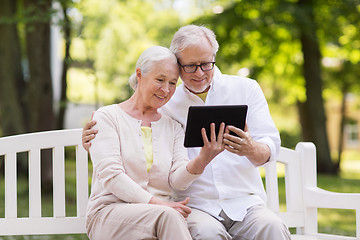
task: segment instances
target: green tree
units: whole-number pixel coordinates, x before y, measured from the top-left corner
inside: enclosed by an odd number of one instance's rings
[[[64,58],[62,66],[61,81],[61,86],[60,101],[58,113],[57,118],[57,129],[63,129],[64,127],[65,112],[66,112],[68,101],[67,92],[68,70],[71,64],[71,58],[70,51],[72,39],[72,22],[70,17],[67,12],[73,7],[72,0],[59,0],[60,5],[62,10],[63,20],[60,24],[62,29],[63,35],[65,42]]]
[[[323,172],[332,173],[336,170],[331,159],[326,126],[326,118],[322,93],[323,89],[323,82],[321,74],[321,56],[318,38],[316,33],[317,27],[315,23],[314,10],[314,0],[298,0],[298,6],[299,14],[296,15],[297,17],[296,21],[298,24],[300,31],[300,40],[302,48],[303,58],[303,73],[305,80],[306,96],[306,100],[304,103],[304,107],[300,108],[300,115],[305,120],[301,122],[302,124],[305,141],[313,141],[317,148],[317,163],[319,171]]]
[[[360,92],[360,40],[360,7],[359,2],[351,1],[336,1],[331,4],[323,5],[321,9],[323,11],[318,11],[318,22],[325,22],[328,24],[322,24],[318,34],[321,35],[323,55],[327,57],[323,59],[324,65],[323,77],[324,81],[324,86],[328,93],[325,95],[325,99],[329,98],[338,100],[341,104],[341,119],[339,129],[339,134],[336,165],[338,169],[341,162],[341,156],[344,145],[344,129],[347,118],[345,110],[347,109],[347,97],[348,93],[357,94]]]
[[[83,19],[79,23],[77,35],[85,50],[79,54],[74,48],[73,59],[77,65],[73,66],[91,73],[95,78],[94,84],[99,87],[106,88],[106,92],[99,92],[96,97],[100,104],[108,104],[125,100],[133,93],[128,84],[128,78],[133,72],[137,59],[143,50],[152,45],[158,45],[169,46],[172,35],[177,29],[179,25],[179,18],[177,13],[161,1],[146,1],[142,0],[134,1],[123,1],[111,0],[104,2],[93,0],[83,0],[76,6]]]
[[[41,131],[54,129],[55,125],[55,117],[53,107],[52,82],[50,63],[50,22],[52,11],[51,6],[52,0],[35,0],[13,1],[5,0],[0,3],[1,14],[0,23],[0,51],[1,55],[0,72],[1,89],[0,118],[2,131],[4,135]],[[51,151],[42,151],[42,176],[43,188],[46,192],[48,186],[51,188],[51,163],[50,159],[51,155]],[[24,77],[22,65],[25,62],[28,67],[28,73]],[[25,162],[19,161],[20,169],[26,173]]]
[[[0,27],[0,101],[0,122],[3,136],[25,132],[26,129],[24,120],[27,115],[24,110],[26,102],[24,98],[25,81],[24,80],[21,64],[22,55],[19,36],[17,30],[17,24],[15,20],[16,16],[16,1],[8,0],[0,1],[0,14],[1,18]]]
[[[266,94],[279,104],[291,104],[298,103],[300,122],[302,127],[303,139],[307,141],[312,141],[317,145],[318,163],[318,171],[332,173],[336,172],[336,167],[331,159],[327,136],[323,94],[324,85],[324,70],[321,65],[324,50],[328,47],[329,41],[326,30],[339,27],[340,31],[331,30],[333,36],[339,37],[339,33],[351,24],[356,26],[360,23],[355,16],[359,16],[359,4],[354,1],[310,1],[305,0],[291,1],[278,0],[266,1],[255,0],[251,1],[227,1],[224,5],[225,9],[222,13],[214,15],[213,13],[199,18],[194,22],[208,24],[214,29],[221,47],[217,57],[217,61],[223,70],[230,72],[245,66],[252,70],[250,77],[260,80],[262,84],[271,88]],[[335,13],[341,19],[351,16],[351,20],[338,22],[322,20],[333,17]]]

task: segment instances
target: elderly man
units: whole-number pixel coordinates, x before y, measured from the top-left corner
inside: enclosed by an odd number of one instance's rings
[[[267,103],[260,87],[256,81],[247,78],[222,74],[215,64],[215,58],[219,47],[214,33],[206,27],[193,25],[189,25],[181,28],[175,33],[170,48],[177,56],[182,84],[178,86],[172,99],[160,110],[185,126],[189,106],[198,105],[227,105],[236,104],[248,105],[248,113],[245,131],[228,125],[230,131],[235,132],[237,136],[225,134],[224,139],[227,150],[218,155],[205,169],[201,176],[185,191],[176,191],[174,198],[180,201],[190,196],[188,206],[193,209],[187,220],[189,229],[193,239],[211,240],[218,239],[290,239],[290,234],[286,225],[279,217],[266,207],[266,194],[262,182],[258,167],[274,159],[279,150],[280,144],[279,134],[270,115]],[[84,135],[83,140],[85,149],[89,147],[89,142],[94,136],[94,132],[90,128],[93,122],[84,127]],[[200,148],[188,148],[188,153],[190,160],[199,154]]]

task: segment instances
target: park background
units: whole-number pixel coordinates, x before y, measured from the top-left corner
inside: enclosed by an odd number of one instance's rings
[[[120,102],[128,98],[133,93],[127,82],[134,69],[136,61],[141,52],[150,46],[157,45],[169,47],[173,35],[179,27],[189,24],[205,25],[214,31],[220,46],[215,62],[223,73],[249,77],[258,81],[268,101],[271,114],[281,135],[282,145],[293,149],[298,141],[312,141],[317,147],[319,186],[328,190],[344,192],[360,192],[360,0],[354,0],[201,0],[102,0],[0,0],[0,137],[23,133],[69,128],[81,128],[90,118],[93,111],[104,105]],[[319,215],[319,231],[355,236],[354,212],[323,209]],[[51,172],[51,166],[43,161],[42,185],[44,191],[51,191],[47,172]],[[26,185],[27,161],[19,157],[19,182]],[[0,155],[0,191],[3,187],[3,159]],[[3,217],[4,199],[0,192],[0,217]],[[73,167],[70,156],[66,167],[71,172]],[[18,195],[26,197],[26,191],[22,193],[20,185]],[[51,214],[51,210],[44,208],[44,214]],[[71,176],[67,190],[71,192]],[[23,212],[26,217],[26,202]],[[44,159],[49,155],[44,151]],[[69,203],[76,200],[69,198]]]

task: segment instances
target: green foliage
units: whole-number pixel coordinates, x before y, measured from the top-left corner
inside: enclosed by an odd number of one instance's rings
[[[210,13],[197,19],[195,23],[209,25],[215,32],[221,48],[217,57],[217,64],[226,72],[236,74],[237,69],[244,67],[250,68],[250,77],[258,80],[264,87],[272,89],[272,92],[268,92],[267,97],[279,103],[292,104],[299,100],[305,101],[305,89],[301,66],[303,62],[301,48],[299,41],[299,24],[310,26],[300,10],[296,1],[283,1],[277,0],[267,1],[256,0],[252,1],[228,1],[223,12],[216,15]],[[359,76],[348,76],[359,71],[360,53],[360,16],[359,11],[360,5],[358,1],[345,1],[335,0],[330,3],[326,1],[315,1],[314,10],[318,36],[323,56],[338,63],[338,68],[334,69],[324,68],[326,87],[339,89],[339,84],[337,86],[330,82],[335,80],[339,83],[347,82],[355,78],[349,84],[354,85]],[[334,76],[330,77],[329,71],[336,72]],[[296,19],[301,19],[298,23]]]
[[[221,14],[215,15],[210,14],[199,18],[195,23],[205,23],[211,27],[215,32],[219,43],[221,47],[217,56],[217,63],[224,72],[228,72],[232,74],[237,74],[236,70],[245,67],[250,69],[250,77],[259,81],[264,89],[268,91],[266,94],[267,98],[286,105],[293,104],[299,99],[305,99],[305,94],[304,81],[301,75],[302,56],[300,43],[297,39],[298,32],[294,25],[295,23],[294,16],[296,12],[295,4],[287,1],[236,1],[228,6]]]
[[[298,102],[309,102],[310,106],[316,106],[307,114],[302,114],[302,119],[306,119],[319,130],[325,121],[316,126],[322,114],[316,118],[309,117],[323,112],[320,104],[323,97],[326,101],[335,99],[339,102],[345,94],[350,92],[358,94],[359,90],[360,38],[360,2],[348,0],[344,1],[337,0],[331,1],[311,1],[311,5],[297,0],[272,0],[266,1],[255,0],[251,1],[223,1],[224,11],[217,14],[209,13],[198,18],[194,23],[207,25],[215,31],[220,47],[217,57],[217,63],[224,72],[231,74],[237,74],[238,70],[245,67],[251,71],[249,77],[256,79],[260,84],[268,101],[286,111],[281,114],[284,119],[295,118],[296,114],[290,116],[287,109],[296,107]],[[318,148],[320,170],[328,171],[325,166],[330,164],[328,152],[325,127],[320,131],[311,130],[303,125],[302,135],[309,137],[320,146],[325,146]],[[315,43],[319,42],[319,49],[323,58],[321,69],[311,69],[311,66],[316,66],[317,60],[311,64],[304,65],[303,52],[309,44],[302,45],[302,35],[315,36],[311,33],[316,33]],[[296,139],[291,140],[289,134],[295,127],[278,125],[285,144]],[[315,48],[308,52],[317,52],[317,43]],[[312,133],[323,132],[321,137]],[[306,86],[305,85],[305,71],[307,73]],[[308,95],[316,97],[306,99]],[[314,93],[314,89],[318,91]]]
[[[93,63],[93,73],[101,86],[105,89],[99,94],[101,102],[107,104],[117,101],[121,101],[128,98],[131,93],[127,83],[129,77],[134,71],[136,61],[142,51],[153,45],[160,45],[169,46],[172,35],[178,27],[178,15],[174,10],[161,8],[155,8],[154,2],[146,1],[121,1],[113,0],[109,1],[83,0],[78,4],[78,9],[82,16],[78,33],[80,40],[79,45],[83,45],[82,49],[85,53],[73,48],[73,57],[89,61]]]
[[[292,130],[294,131],[286,130],[280,130],[281,146],[289,148],[294,149],[296,145],[300,140],[301,139],[299,131],[299,129],[296,130],[298,131]]]

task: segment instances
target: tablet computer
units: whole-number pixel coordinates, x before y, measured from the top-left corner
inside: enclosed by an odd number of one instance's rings
[[[215,105],[211,106],[190,106],[189,108],[185,133],[184,147],[203,147],[203,142],[201,133],[201,129],[205,128],[209,141],[210,139],[210,124],[215,123],[216,134],[218,134],[220,124],[224,122],[226,126],[231,125],[244,130],[248,105]]]

